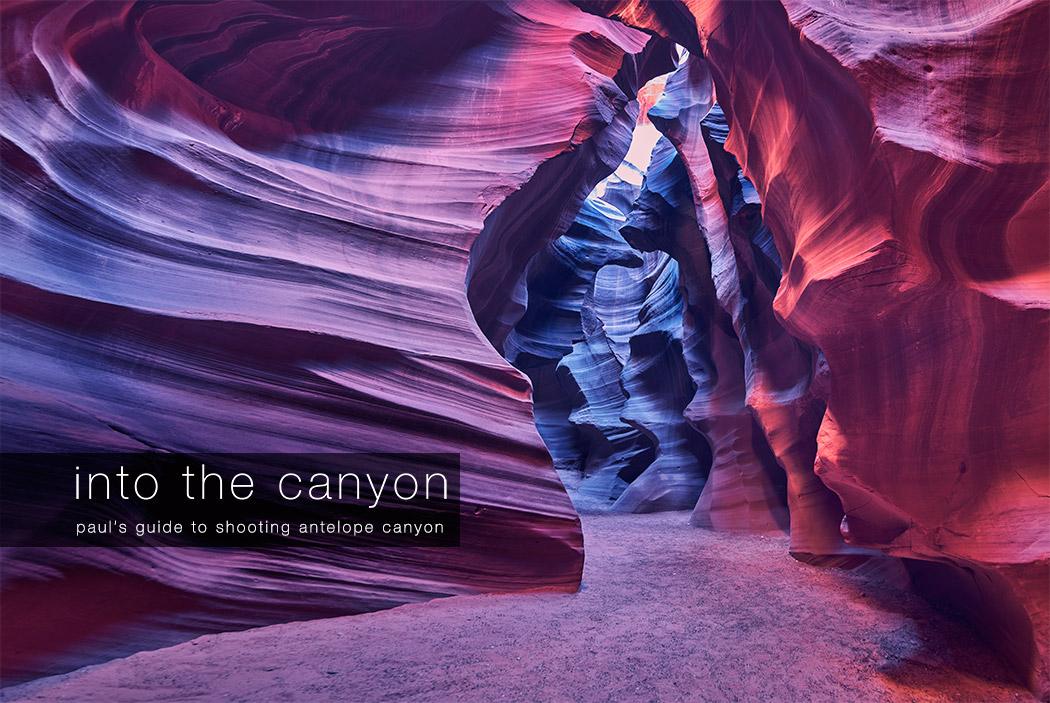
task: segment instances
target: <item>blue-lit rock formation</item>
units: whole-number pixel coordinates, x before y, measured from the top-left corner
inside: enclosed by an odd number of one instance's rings
[[[634,251],[618,233],[637,188],[613,176],[600,197],[593,192],[568,231],[530,264],[526,289],[528,308],[504,344],[509,359],[533,380],[537,425],[559,468],[581,471],[580,493],[612,509],[636,512],[691,508],[699,496],[709,465],[705,441],[686,423],[683,412],[694,391],[682,354],[683,309],[676,262],[665,254]]]

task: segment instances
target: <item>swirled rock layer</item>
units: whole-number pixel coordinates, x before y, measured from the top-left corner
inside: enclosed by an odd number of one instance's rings
[[[620,162],[629,145],[633,93],[660,57],[669,71],[667,44],[565,4],[407,3],[275,4],[241,1],[202,5],[174,3],[4,4],[3,83],[4,370],[4,451],[168,450],[222,452],[409,451],[460,453],[464,504],[462,548],[438,555],[404,551],[222,555],[192,550],[135,549],[127,553],[27,552],[6,555],[3,640],[5,673],[17,677],[53,672],[198,634],[307,617],[364,611],[447,594],[577,586],[583,561],[579,523],[532,423],[529,381],[504,361],[481,332],[495,326],[525,257],[506,247],[523,239],[485,221],[503,203],[499,224],[514,212],[571,220],[588,190]],[[484,229],[493,230],[473,263],[470,249]],[[540,251],[558,231],[523,245]],[[465,285],[470,264],[476,263],[469,302]]]
[[[827,359],[829,392],[816,453],[816,473],[843,501],[842,531],[850,543],[907,558],[919,584],[959,600],[988,638],[1042,696],[1050,696],[1050,529],[1050,448],[1048,238],[1048,107],[1050,8],[1044,2],[843,4],[817,1],[691,2],[580,2],[581,6],[670,37],[707,59],[730,130],[724,146],[737,157],[761,198],[764,222],[773,234],[785,270],[773,306],[790,334],[819,348]]]

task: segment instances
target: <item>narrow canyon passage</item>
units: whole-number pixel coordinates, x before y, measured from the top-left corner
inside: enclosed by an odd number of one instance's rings
[[[5,2],[0,106],[3,323],[0,327],[0,446],[27,456],[0,499],[13,539],[0,547],[0,697],[13,700],[565,700],[988,701],[1050,699],[1050,128],[1050,59],[1048,2],[841,3],[830,0],[423,0],[416,2],[156,2]],[[220,456],[229,486],[245,462],[262,487],[347,457],[455,457],[454,549],[362,538],[338,544],[143,540],[133,545],[48,542],[30,519],[118,514],[127,522],[203,521],[201,503],[168,516],[159,501],[82,502],[39,468],[62,456],[114,454],[153,463],[156,454]],[[259,495],[243,503],[244,518],[263,522],[295,506],[312,525],[327,508]],[[333,503],[345,521],[375,506]]]
[[[269,701],[440,700],[573,701],[677,700],[704,701],[801,700],[834,703],[845,701],[979,701],[987,703],[1034,700],[967,626],[934,610],[919,597],[856,573],[812,568],[790,558],[784,535],[735,535],[691,528],[686,511],[643,515],[583,514],[587,556],[582,588],[577,594],[537,593],[453,597],[367,614],[220,634],[7,689],[5,701],[140,701],[147,690],[151,701]]]

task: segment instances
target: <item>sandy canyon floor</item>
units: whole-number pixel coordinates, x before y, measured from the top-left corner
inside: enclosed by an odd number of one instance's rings
[[[104,701],[114,703],[157,701],[606,701],[962,701],[985,702],[1034,700],[966,626],[915,596],[858,573],[816,569],[794,561],[787,553],[787,536],[723,535],[688,526],[688,512],[646,515],[583,515],[587,555],[583,586],[577,594],[551,593],[454,597],[365,615],[287,624],[217,635],[5,689],[4,701]]]

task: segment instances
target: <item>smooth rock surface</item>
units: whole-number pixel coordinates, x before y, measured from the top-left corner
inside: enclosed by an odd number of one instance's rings
[[[359,612],[450,594],[546,587],[573,590],[581,577],[582,545],[579,523],[533,424],[529,381],[503,360],[480,330],[509,294],[497,285],[466,296],[471,249],[493,211],[516,195],[514,207],[556,219],[620,162],[629,145],[634,91],[657,69],[670,70],[668,44],[565,3],[402,3],[274,4],[242,1],[209,5],[4,3],[2,132],[4,168],[4,451],[148,449],[220,452],[403,451],[460,453],[464,507],[462,548],[433,555],[398,549],[284,555],[143,549],[109,553],[25,551],[5,554],[5,611],[3,639],[5,676],[22,677],[58,671],[209,632],[324,615]],[[527,257],[482,257],[493,280],[514,282]],[[92,604],[71,615],[64,603]]]
[[[841,530],[851,544],[951,566],[927,568],[919,583],[960,603],[1001,653],[1043,698],[1050,698],[1050,441],[1048,209],[1048,107],[1050,8],[1044,2],[966,3],[689,2],[669,4],[629,0],[579,3],[583,7],[672,38],[707,59],[730,129],[725,147],[737,157],[760,196],[764,221],[773,234],[785,271],[773,306],[791,334],[823,350],[829,369],[829,403],[818,435],[817,474],[841,499],[846,514]]]

